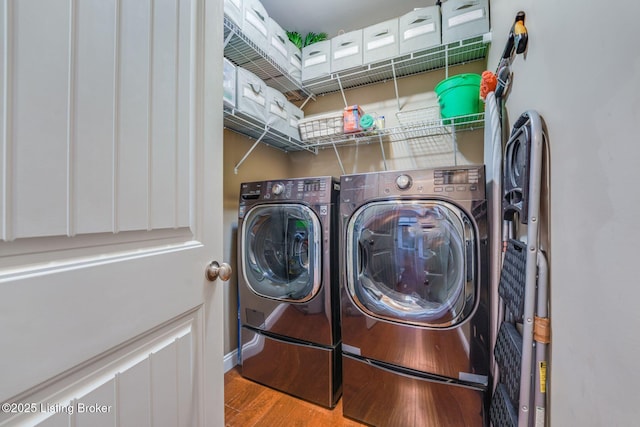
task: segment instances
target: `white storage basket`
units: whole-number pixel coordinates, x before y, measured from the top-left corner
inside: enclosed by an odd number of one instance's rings
[[[284,133],[297,141],[301,141],[299,126],[300,121],[304,118],[304,112],[299,108],[291,102],[287,102],[288,122],[287,131]]]
[[[240,28],[242,28],[243,18],[243,0],[224,0],[224,14],[235,24]]]
[[[363,65],[363,30],[361,29],[336,36],[331,39],[331,73],[337,72]]]
[[[287,40],[287,61],[285,69],[288,75],[277,76],[267,81],[268,84],[281,89],[286,92],[283,88],[288,88],[292,87],[292,82],[299,87],[302,86],[302,55],[301,50],[296,47],[291,41]],[[281,87],[277,86],[281,84]]]
[[[237,82],[237,75],[236,66],[231,62],[225,58],[223,58],[223,97],[224,105],[229,106],[235,108],[236,104]]]
[[[302,80],[302,51],[292,42],[288,40],[287,42],[288,60],[287,70],[291,77],[296,81],[300,83]]]
[[[267,52],[270,58],[285,71],[288,71],[288,63],[289,65],[287,43],[289,40],[286,31],[275,21],[270,16],[268,19],[268,45]]]
[[[268,15],[266,10],[259,0],[243,0],[243,18],[242,31],[246,37],[252,41],[259,49],[266,53],[268,50]]]
[[[286,134],[288,130],[288,113],[287,106],[288,102],[286,98],[282,93],[275,89],[270,87],[266,87],[267,109],[267,118],[266,123],[269,127],[278,131],[284,134]]]
[[[399,39],[398,35],[399,29],[399,19],[395,18],[364,28],[363,31],[363,44],[364,48],[363,57],[363,63],[368,64],[382,61],[396,57],[399,53]]]
[[[299,121],[299,127],[301,140],[304,141],[319,138],[341,135],[344,133],[344,128],[343,111],[331,113],[305,118]]]
[[[436,6],[431,6],[412,11],[404,15],[399,18],[400,33],[399,52],[402,55],[433,47],[441,44],[441,18],[440,7]]]
[[[329,40],[319,41],[308,46],[303,47],[302,52],[302,66],[301,77],[303,82],[317,78],[327,76],[330,74],[331,55],[331,41]]]
[[[488,32],[490,27],[489,18],[488,0],[449,0],[442,4],[442,42],[445,44],[472,37],[482,35]]]
[[[266,123],[267,119],[267,95],[266,91],[267,85],[256,75],[245,69],[238,67],[237,70],[237,109],[242,112],[251,116],[257,119],[262,123]]]

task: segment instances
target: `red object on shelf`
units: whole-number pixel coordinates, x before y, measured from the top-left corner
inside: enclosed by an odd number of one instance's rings
[[[344,133],[354,133],[363,131],[360,125],[360,120],[363,114],[364,114],[361,108],[357,105],[352,105],[345,108],[343,112]]]

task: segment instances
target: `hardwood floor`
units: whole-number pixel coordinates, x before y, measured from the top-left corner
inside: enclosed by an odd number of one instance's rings
[[[225,404],[225,426],[230,427],[251,427],[255,426],[276,427],[342,427],[356,427],[365,425],[342,416],[342,399],[334,409],[327,409],[261,385],[242,377],[237,367],[226,373],[224,378]]]

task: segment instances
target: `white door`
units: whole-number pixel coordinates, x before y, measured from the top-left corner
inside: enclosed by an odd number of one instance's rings
[[[0,316],[0,425],[92,426],[214,426],[223,425],[222,282],[205,280],[205,266],[222,255],[222,81],[222,2],[215,0],[0,0],[0,12]]]

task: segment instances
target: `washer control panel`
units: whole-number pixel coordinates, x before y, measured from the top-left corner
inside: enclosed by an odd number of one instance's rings
[[[319,177],[315,178],[305,178],[243,183],[240,192],[240,203],[259,200],[266,201],[305,201],[311,204],[318,203],[330,203],[332,199],[332,191],[337,189],[340,185],[330,177]]]

